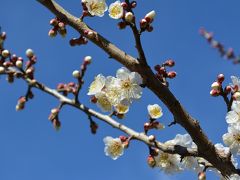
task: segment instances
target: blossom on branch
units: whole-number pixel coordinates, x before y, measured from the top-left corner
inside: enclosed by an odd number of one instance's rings
[[[105,151],[106,156],[110,156],[113,160],[116,160],[119,156],[123,155],[124,149],[124,145],[121,140],[120,138],[113,138],[109,136],[108,136],[103,139],[103,140],[105,144],[104,153]]]
[[[147,106],[148,112],[151,118],[154,119],[160,118],[163,114],[162,109],[158,104],[152,104],[154,105],[149,105]]]
[[[104,12],[107,11],[108,8],[106,3],[105,0],[85,0],[84,3],[86,3],[86,7],[87,7],[89,13],[93,16],[97,16],[101,17],[104,16]]]
[[[240,124],[236,124],[234,125],[230,125],[228,128],[228,133],[224,134],[223,136],[223,140],[225,144],[229,147],[231,152],[234,154],[240,154]]]
[[[109,10],[109,16],[114,19],[119,19],[123,17],[124,11],[120,1],[117,1],[115,2],[111,4],[110,4],[109,8],[108,12]]]

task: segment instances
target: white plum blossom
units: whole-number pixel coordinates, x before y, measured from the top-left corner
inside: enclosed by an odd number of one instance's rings
[[[113,160],[116,160],[119,156],[123,155],[124,149],[124,145],[121,140],[120,138],[113,138],[109,136],[108,136],[103,139],[103,140],[105,144],[104,153],[105,151],[106,156],[110,156]]]
[[[140,86],[141,83],[142,85],[142,79],[140,75],[136,72],[131,72],[127,69],[123,67],[117,71],[116,76],[120,81],[120,89],[119,89],[121,92],[121,100],[126,99],[130,101],[131,103],[132,99],[137,99],[141,98],[142,93],[142,89]]]
[[[108,8],[106,3],[105,0],[86,0],[85,3],[89,13],[93,16],[97,16],[101,17],[104,16],[104,12],[107,11]]]
[[[162,108],[157,104],[152,104],[154,105],[149,105],[147,106],[148,112],[151,118],[154,119],[160,118],[163,114],[162,112]]]
[[[188,148],[197,148],[196,144],[193,142],[191,136],[188,134],[180,135],[182,134],[177,134],[175,138],[172,140],[168,141],[169,144],[178,145]],[[187,169],[192,169],[198,172],[202,171],[201,170],[201,167],[200,169],[197,159],[193,157],[189,156],[183,158],[181,164],[182,168]]]
[[[96,76],[94,80],[91,84],[89,88],[89,91],[87,95],[94,95],[100,92],[101,92],[105,85],[106,79],[102,74],[100,74]]]
[[[223,140],[225,144],[229,147],[231,152],[234,154],[240,154],[240,124],[238,123],[239,124],[230,125],[228,128],[228,133],[224,134],[223,136]]]
[[[92,95],[96,97],[96,102],[99,107],[105,112],[109,112],[110,110],[111,112],[114,107],[115,111],[119,114],[124,114],[128,112],[129,111],[129,107],[132,102],[134,99],[138,99],[141,97],[142,93],[142,89],[140,86],[141,82],[142,84],[142,79],[140,75],[138,73],[129,71],[125,68],[120,68],[117,72],[117,77],[114,77],[110,76],[106,77],[101,74],[97,75],[94,80],[90,85],[88,93],[88,95]]]
[[[109,8],[108,12],[109,10],[109,16],[114,19],[119,19],[123,17],[124,11],[120,1],[117,1],[115,2],[111,4],[110,4]]]
[[[165,172],[165,173],[170,174],[176,173],[182,170],[181,166],[180,165],[180,159],[181,161],[180,155],[176,154],[173,154],[165,153],[161,151],[159,151],[157,156],[155,157],[154,158],[154,159],[156,163],[156,165],[155,166],[159,168]]]
[[[219,153],[223,156],[225,156],[229,154],[230,152],[230,148],[228,147],[224,147],[221,143],[217,143],[216,145],[215,143],[215,147],[218,151],[218,153]],[[236,159],[235,159],[233,155],[231,156],[231,160],[233,164],[235,167],[236,169],[238,165],[238,163]]]
[[[232,108],[232,110],[227,113],[226,118],[226,122],[229,124],[240,123],[240,101],[233,101]]]
[[[95,96],[97,99],[97,105],[100,107],[103,112],[110,112],[112,109],[112,105],[107,96],[106,93],[102,92],[100,92],[95,95]]]

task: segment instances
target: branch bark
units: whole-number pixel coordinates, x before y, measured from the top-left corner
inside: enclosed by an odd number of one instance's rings
[[[228,157],[224,157],[217,153],[216,149],[212,143],[205,134],[201,128],[198,121],[189,115],[185,109],[168,88],[161,83],[155,76],[148,64],[140,64],[137,59],[129,55],[117,47],[109,41],[95,31],[90,28],[83,22],[79,18],[75,17],[69,13],[65,10],[53,0],[37,0],[59,18],[65,22],[76,30],[81,34],[85,36],[84,31],[86,30],[95,32],[96,36],[90,39],[86,37],[91,41],[103,50],[110,56],[129,69],[129,70],[137,72],[142,76],[148,88],[166,105],[173,115],[176,122],[182,126],[189,133],[193,140],[197,144],[198,150],[198,155],[209,161],[211,164],[221,172],[223,176],[229,176],[232,174],[240,174],[236,168],[233,165],[231,161]]]

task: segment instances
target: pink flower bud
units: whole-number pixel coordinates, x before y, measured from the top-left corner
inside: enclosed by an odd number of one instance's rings
[[[167,73],[167,77],[171,78],[171,79],[176,77],[177,73],[175,71],[171,71]]]
[[[143,29],[146,28],[148,23],[146,19],[141,19],[140,23],[140,27]]]
[[[217,80],[220,84],[221,83],[223,82],[225,78],[223,74],[219,74],[217,78]]]
[[[213,96],[219,96],[219,93],[221,93],[217,90],[213,89],[210,91],[210,95]]]
[[[211,88],[215,90],[219,90],[221,86],[222,85],[218,82],[213,82],[211,86]]]
[[[172,67],[176,64],[175,63],[172,59],[167,59],[169,60],[165,61],[165,65],[171,67]]]
[[[51,37],[55,37],[57,35],[57,31],[53,29],[50,29],[48,33],[49,36]]]
[[[147,162],[148,164],[151,168],[155,167],[156,163],[156,162],[153,156],[149,155],[147,159]]]
[[[206,174],[204,172],[200,172],[198,175],[198,180],[206,180]]]

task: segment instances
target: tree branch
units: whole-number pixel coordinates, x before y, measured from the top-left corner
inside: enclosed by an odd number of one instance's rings
[[[240,174],[229,159],[218,154],[213,144],[209,140],[201,128],[198,121],[196,120],[188,114],[180,103],[167,87],[162,84],[155,76],[148,64],[139,64],[137,60],[131,56],[127,54],[96,32],[91,29],[83,22],[79,18],[75,17],[69,13],[65,10],[53,0],[37,0],[59,18],[75,29],[80,33],[85,36],[83,32],[86,30],[89,31],[93,31],[96,35],[95,37],[91,38],[86,37],[102,49],[111,57],[115,59],[122,64],[132,71],[138,72],[143,78],[148,88],[166,105],[173,115],[176,122],[182,126],[189,133],[193,140],[197,144],[198,150],[198,155],[202,157],[208,161],[216,168],[221,172],[223,176],[229,176],[235,173]],[[84,109],[84,107],[79,106],[79,108]],[[103,117],[98,114],[97,113],[96,116]]]

